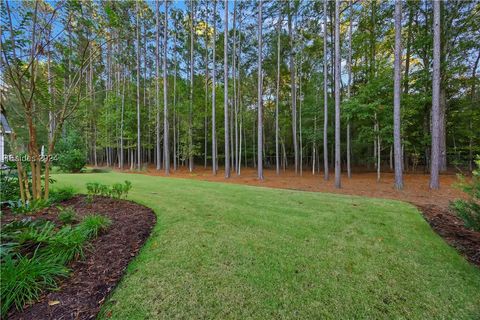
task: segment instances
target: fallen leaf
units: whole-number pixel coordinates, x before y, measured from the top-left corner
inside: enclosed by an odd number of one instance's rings
[[[51,300],[53,301],[49,301],[48,304],[49,306],[53,306],[61,303],[59,302],[61,301],[55,300]]]

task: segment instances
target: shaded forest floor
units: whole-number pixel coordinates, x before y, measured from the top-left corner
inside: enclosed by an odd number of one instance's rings
[[[370,172],[352,173],[352,178],[348,179],[345,173],[342,177],[342,189],[336,189],[334,185],[334,177],[331,171],[329,181],[324,181],[323,173],[313,175],[310,170],[304,171],[302,176],[296,176],[294,170],[281,171],[280,175],[276,175],[275,170],[264,170],[264,181],[258,180],[256,169],[250,168],[242,168],[240,177],[233,173],[229,179],[224,179],[224,172],[221,167],[216,176],[212,176],[212,169],[197,166],[193,172],[189,172],[187,167],[179,167],[177,171],[171,171],[170,177],[232,183],[286,189],[344,194],[390,199],[405,201],[417,205],[438,205],[446,208],[450,201],[464,196],[463,192],[453,186],[458,180],[455,174],[444,174],[440,176],[441,189],[437,191],[430,191],[429,186],[429,175],[421,173],[417,174],[404,174],[404,190],[398,191],[393,188],[394,178],[393,173],[382,173],[380,182],[376,182],[376,173]],[[151,165],[149,168],[139,173],[157,176],[165,176],[163,169],[158,171]],[[133,172],[126,169],[124,172]]]
[[[415,174],[409,173],[404,175],[404,188],[401,192],[394,188],[394,174],[388,172],[382,173],[380,182],[376,181],[376,172],[362,172],[352,173],[352,178],[348,179],[345,173],[342,177],[342,189],[336,189],[334,185],[334,177],[332,172],[329,180],[324,182],[323,173],[313,175],[310,170],[305,170],[302,176],[298,175],[292,170],[283,171],[277,176],[274,170],[264,170],[264,181],[257,180],[257,171],[253,168],[242,168],[240,177],[233,173],[229,179],[224,179],[224,172],[221,167],[216,176],[212,175],[211,168],[197,167],[190,173],[187,167],[179,167],[177,171],[171,171],[170,177],[247,185],[296,190],[332,193],[398,200],[408,202],[418,207],[429,224],[445,241],[455,248],[471,262],[480,266],[480,233],[467,229],[464,225],[462,220],[449,210],[449,203],[456,199],[465,197],[464,193],[454,186],[459,181],[454,173],[445,173],[440,176],[441,190],[433,191],[429,189],[429,175],[422,173]],[[166,176],[163,170],[157,171],[153,165],[141,172],[124,170],[124,172],[144,174],[155,176]]]

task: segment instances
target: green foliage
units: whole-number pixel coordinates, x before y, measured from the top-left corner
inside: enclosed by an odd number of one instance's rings
[[[33,199],[25,202],[25,204],[22,203],[21,200],[14,201],[10,201],[8,202],[9,206],[14,213],[21,214],[35,213],[49,206],[50,202],[46,200],[42,199],[33,200]]]
[[[116,199],[127,198],[128,194],[132,187],[131,181],[125,180],[124,184],[118,183],[114,183],[111,188],[107,185],[96,182],[90,182],[86,184],[88,196],[90,200],[95,196],[99,196],[99,195],[107,197],[115,198]]]
[[[58,155],[58,159],[55,163],[62,171],[69,172],[79,172],[86,164],[86,158],[85,145],[82,136],[78,132],[74,130],[70,130],[66,137],[62,138],[58,143],[55,150]]]
[[[68,207],[64,208],[62,207],[58,207],[59,211],[58,217],[61,222],[65,224],[71,224],[77,220],[77,217],[74,209],[72,208],[74,207]]]
[[[56,188],[49,191],[49,199],[50,203],[58,203],[67,200],[71,199],[75,194],[76,192],[74,188],[69,186],[65,186],[67,187]]]
[[[2,302],[1,309],[1,314],[3,318],[13,304],[17,309],[21,309],[25,304],[31,301],[37,300],[44,289],[54,289],[57,287],[56,280],[59,277],[66,277],[68,274],[68,269],[63,265],[55,260],[45,259],[45,257],[39,257],[36,252],[30,257],[18,255],[8,255],[2,260],[1,271],[2,280],[0,283],[0,290]]]
[[[16,170],[16,165],[12,162],[6,162],[5,165],[9,168],[6,170],[0,170],[0,186],[1,184],[0,193],[0,201],[2,202],[15,201],[19,199],[20,191],[19,182],[17,173],[13,170]]]
[[[97,214],[93,214],[85,217],[79,226],[79,229],[85,234],[87,238],[97,237],[100,231],[105,231],[111,224],[111,220],[104,216]]]
[[[467,182],[464,177],[460,176],[461,182],[459,186],[465,193],[469,195],[469,199],[465,200],[461,199],[456,200],[451,203],[451,207],[464,222],[467,227],[472,229],[476,231],[480,231],[480,157],[477,156],[476,164],[478,168],[472,172],[472,176],[471,181]]]
[[[85,256],[85,250],[87,241],[97,236],[101,231],[106,230],[111,223],[109,218],[96,214],[87,216],[77,226],[67,225],[58,230],[52,221],[25,219],[9,223],[3,226],[0,233],[0,255],[2,280],[1,282],[2,316],[6,314],[13,304],[18,308],[22,308],[25,303],[38,299],[43,289],[51,289],[56,287],[56,278],[60,276],[66,276],[68,269],[64,266],[71,261]],[[72,208],[62,208],[58,218],[65,223],[72,223],[76,218]]]

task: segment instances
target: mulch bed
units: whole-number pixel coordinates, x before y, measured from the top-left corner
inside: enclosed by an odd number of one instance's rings
[[[107,231],[90,242],[91,248],[86,255],[85,259],[72,262],[68,267],[72,270],[70,276],[59,283],[59,290],[47,293],[37,302],[25,307],[23,311],[11,310],[8,319],[94,319],[97,315],[108,294],[113,290],[120,280],[128,264],[137,254],[148,237],[156,221],[155,215],[151,209],[129,201],[100,197],[96,197],[92,203],[85,202],[85,196],[77,196],[60,204],[64,206],[72,206],[79,217],[94,213],[101,214],[107,216],[112,220],[112,224]],[[57,225],[61,225],[57,218],[58,210],[53,207],[34,215],[34,219],[45,219],[53,221]],[[2,217],[3,224],[19,217],[7,214]]]
[[[463,221],[453,213],[447,209],[436,205],[418,205],[419,208],[423,214],[424,217],[433,229],[448,243],[455,248],[471,262],[480,267],[480,232],[476,232],[465,227]]]

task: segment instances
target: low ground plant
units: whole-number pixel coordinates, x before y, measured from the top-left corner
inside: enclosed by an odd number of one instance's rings
[[[77,221],[77,217],[74,209],[72,208],[74,207],[64,207],[58,206],[60,207],[57,207],[59,211],[58,217],[61,222],[65,224],[72,224],[72,223]]]
[[[103,184],[96,182],[90,182],[86,184],[88,200],[92,201],[93,196],[102,196],[109,197],[117,199],[125,198],[126,199],[130,190],[131,190],[132,186],[131,181],[125,180],[123,184],[121,183],[115,183],[110,187],[109,185]]]
[[[0,284],[2,305],[1,310],[2,318],[13,304],[19,310],[27,303],[38,299],[43,290],[56,288],[58,278],[68,276],[68,270],[65,266],[74,259],[84,258],[85,252],[89,245],[88,241],[98,236],[100,232],[105,230],[110,226],[111,222],[109,218],[98,214],[86,215],[77,225],[68,224],[58,229],[53,222],[39,219],[34,220],[30,217],[9,223],[1,227],[0,238],[1,242],[0,249],[1,274],[2,280]],[[58,214],[63,216],[63,221],[67,220],[72,223],[76,217],[72,208],[66,208]]]

